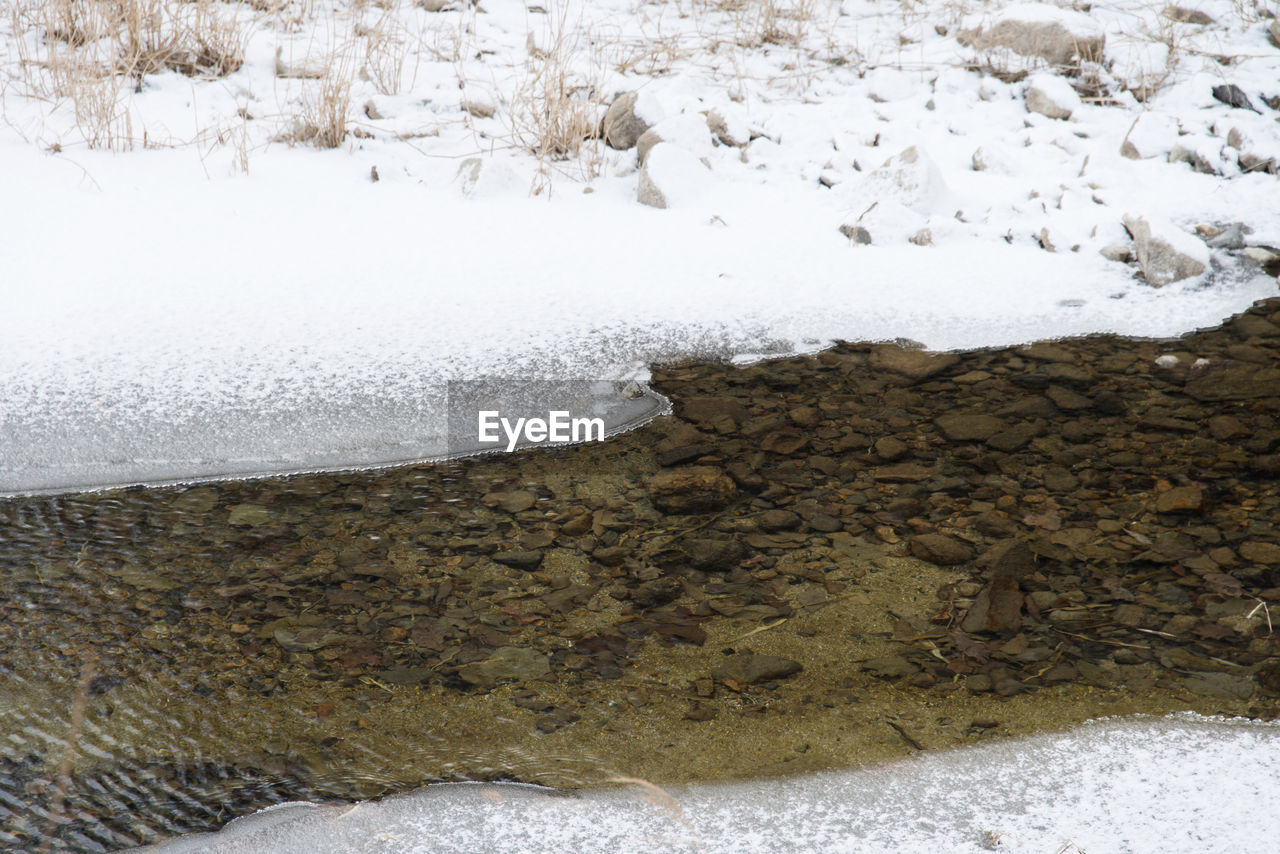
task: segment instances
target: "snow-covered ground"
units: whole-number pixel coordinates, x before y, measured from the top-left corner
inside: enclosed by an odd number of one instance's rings
[[[374,2],[155,0],[13,0],[0,24],[0,152],[6,201],[0,219],[0,493],[430,457],[440,443],[444,383],[493,376],[621,379],[659,358],[810,350],[829,340],[910,338],[937,348],[971,347],[1102,331],[1161,337],[1212,324],[1278,288],[1253,260],[1280,244],[1280,205],[1276,205],[1280,62],[1274,4],[1199,0],[1179,12],[1125,0],[1066,8],[1033,4],[801,0]],[[641,126],[653,123],[647,164],[594,138],[601,117],[629,91]],[[1126,216],[1205,270],[1156,290],[1138,276],[1135,248],[1152,281],[1170,277],[1125,230]]]
[[[234,822],[218,834],[186,837],[148,850],[173,854],[392,852],[399,854],[458,851],[511,852],[638,852],[670,854],[677,852],[896,852],[907,853],[1017,851],[1069,854],[1124,851],[1133,854],[1194,854],[1273,850],[1280,827],[1275,769],[1280,761],[1280,730],[1274,725],[1182,715],[1173,717],[1102,720],[1065,733],[925,755],[880,768],[729,785],[689,785],[664,791],[638,781],[617,789],[567,793],[513,784],[446,784],[378,802],[349,806],[282,805]]]

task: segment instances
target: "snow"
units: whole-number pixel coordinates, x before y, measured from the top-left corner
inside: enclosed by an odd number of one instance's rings
[[[1039,852],[1127,851],[1136,854],[1194,854],[1271,850],[1280,828],[1280,812],[1273,808],[1280,789],[1273,771],[1280,762],[1280,728],[1273,724],[1184,716],[1098,720],[1069,732],[927,754],[876,768],[734,784],[695,784],[656,791],[638,785],[570,793],[516,784],[443,784],[381,801],[348,806],[281,805],[233,822],[218,834],[183,837],[146,850],[175,854],[257,852],[316,854],[348,851],[421,853],[442,851],[534,852],[737,852],[949,852],[1016,851]]]
[[[451,4],[304,2],[202,5],[244,45],[243,65],[230,73],[102,75],[118,58],[109,37],[74,49],[51,35],[50,2],[16,0],[0,25],[0,154],[8,203],[0,214],[0,494],[427,459],[444,449],[442,400],[451,379],[639,378],[654,359],[811,351],[831,340],[912,338],[934,348],[967,348],[1099,332],[1166,337],[1213,324],[1278,289],[1237,254],[1216,253],[1207,281],[1153,290],[1098,250],[1127,241],[1120,223],[1126,211],[1156,212],[1190,236],[1198,224],[1245,222],[1251,245],[1280,245],[1275,175],[1240,168],[1230,129],[1270,153],[1280,54],[1230,0],[1203,3],[1218,25],[1174,25],[1147,4],[1116,0],[1082,10],[986,3],[981,18],[1033,14],[1106,32],[1106,62],[1069,81],[1090,95],[1065,123],[1026,113],[1023,82],[1004,82],[954,36],[976,6],[867,0],[727,4],[585,0],[528,5],[509,0]],[[531,151],[550,134],[546,104],[563,95],[588,125],[622,92],[639,91],[638,112],[672,130],[689,157],[671,171],[675,204],[665,211],[638,204],[636,154],[582,141],[564,160]],[[927,193],[912,200],[887,198],[864,220],[873,244],[852,246],[839,227],[867,211],[868,175],[912,147],[928,156]],[[324,97],[337,91],[347,134],[333,150],[306,143],[324,123]],[[1238,84],[1265,116],[1227,107],[1209,93],[1224,80]],[[1121,157],[1120,146],[1137,116],[1143,118],[1140,162]],[[1219,172],[1208,175],[1162,155],[1179,145]],[[288,69],[330,70],[325,80],[276,76],[277,50]],[[726,120],[728,145],[704,127],[711,110]],[[491,118],[465,113],[463,103],[493,106]]]

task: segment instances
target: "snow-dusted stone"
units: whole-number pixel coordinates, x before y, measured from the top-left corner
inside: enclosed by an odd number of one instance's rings
[[[950,193],[939,169],[926,152],[916,146],[911,146],[887,160],[878,168],[869,174],[858,186],[856,192],[859,200],[865,199],[868,205],[873,201],[886,202],[896,202],[920,214],[927,215],[934,212],[939,202]]]
[[[656,145],[667,140],[664,139],[660,131],[651,127],[644,131],[637,140],[635,144],[639,163],[643,165],[649,151]]]
[[[1273,174],[1277,173],[1277,164],[1280,160],[1280,146],[1271,135],[1264,141],[1257,140],[1252,133],[1239,127],[1232,127],[1228,133],[1227,139],[1228,145],[1239,152],[1238,161],[1242,170],[1246,172],[1265,172]]]
[[[315,79],[324,78],[329,63],[318,59],[304,55],[301,59],[285,58],[283,46],[277,46],[275,56],[275,76],[279,78],[308,79]]]
[[[711,131],[705,117],[699,113],[682,113],[662,120],[646,130],[637,140],[635,144],[640,164],[644,162],[650,150],[660,142],[674,143],[699,157],[710,155],[713,146]]]
[[[1208,267],[1210,256],[1208,247],[1198,238],[1178,228],[1168,221],[1140,216],[1125,215],[1122,221],[1134,239],[1134,250],[1148,284],[1158,287],[1185,279],[1202,275]]]
[[[881,66],[869,70],[866,74],[864,80],[870,98],[878,103],[900,102],[908,99],[921,90],[922,85],[927,89],[927,84],[922,84],[919,74],[913,74],[887,66]]]
[[[937,212],[951,194],[937,166],[923,150],[913,145],[885,161],[883,165],[870,173],[854,187],[849,197],[852,203],[840,231],[847,235],[857,228],[865,229],[880,246],[917,237],[928,225],[928,215]]]
[[[463,196],[470,198],[482,198],[501,197],[521,188],[521,179],[510,166],[491,157],[471,157],[463,160],[456,171],[454,180]]]
[[[705,116],[706,124],[713,136],[723,145],[740,148],[746,145],[750,140],[750,130],[744,114],[739,110],[716,108],[706,111]]]
[[[1111,244],[1102,247],[1098,252],[1107,260],[1119,263],[1127,263],[1134,259],[1131,247],[1127,245]]]
[[[1067,81],[1057,75],[1041,74],[1034,77],[1029,83],[1025,96],[1025,104],[1028,111],[1040,114],[1052,119],[1069,119],[1081,106],[1080,98]]]
[[[1268,31],[1268,38],[1272,45],[1279,49],[1280,49],[1280,20],[1274,20],[1269,24]]]
[[[1225,140],[1204,134],[1184,134],[1170,150],[1168,158],[1169,163],[1183,162],[1188,163],[1194,171],[1219,176],[1234,174],[1237,168],[1237,156],[1224,144]]]
[[[705,164],[690,152],[672,143],[660,141],[649,150],[640,171],[637,190],[637,201],[651,207],[666,208],[679,204],[697,196],[707,185],[709,171]]]
[[[1083,61],[1101,61],[1105,46],[1105,33],[1101,25],[1085,14],[1040,3],[1012,5],[1001,11],[990,26],[962,30],[956,35],[961,44],[980,50],[1005,49],[1022,56],[1042,59],[1052,66],[1071,66]]]
[[[644,132],[662,118],[652,101],[641,93],[632,91],[621,95],[610,105],[603,122],[603,133],[606,144],[617,150],[626,150],[632,148]]]
[[[849,241],[851,245],[871,245],[872,239],[869,230],[862,226],[848,224],[840,226],[840,231]]]
[[[490,118],[494,116],[496,112],[496,107],[489,103],[477,100],[463,100],[460,105],[463,111],[476,118]]]
[[[1120,155],[1130,159],[1144,159],[1167,155],[1178,136],[1179,129],[1176,119],[1166,114],[1161,113],[1143,112],[1136,120],[1127,134],[1120,147]]]
[[[1206,238],[1206,243],[1211,249],[1240,250],[1245,248],[1245,238],[1248,231],[1244,223],[1237,222],[1220,229],[1215,229],[1202,235]]]
[[[1178,5],[1167,5],[1161,13],[1166,18],[1177,23],[1182,23],[1206,26],[1216,24],[1215,19],[1202,10]]]

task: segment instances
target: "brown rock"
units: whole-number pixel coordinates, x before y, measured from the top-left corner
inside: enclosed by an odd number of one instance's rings
[[[902,656],[884,656],[863,661],[863,669],[874,676],[884,679],[898,679],[913,675],[919,672],[919,668]]]
[[[799,527],[801,519],[795,512],[777,509],[764,512],[756,518],[761,529],[766,531],[789,530]]]
[[[722,509],[734,500],[737,494],[737,488],[733,481],[718,468],[707,466],[691,466],[659,472],[650,478],[647,485],[650,498],[654,505],[664,513],[678,515],[712,512]]]
[[[1083,395],[1061,386],[1049,386],[1044,395],[1057,407],[1062,410],[1071,411],[1086,409],[1092,405],[1092,401]]]
[[[934,476],[935,471],[929,467],[912,463],[903,463],[895,465],[880,467],[873,474],[874,480],[890,483],[912,483],[927,480]]]
[[[543,556],[543,552],[538,550],[512,550],[494,553],[491,559],[503,565],[519,569],[530,570],[536,569],[541,563]]]
[[[732,539],[691,538],[681,542],[680,551],[691,565],[701,570],[722,571],[731,569],[747,557],[747,549],[740,541]]]
[[[1160,494],[1157,498],[1156,506],[1157,512],[1164,513],[1191,514],[1199,513],[1203,510],[1204,494],[1200,489],[1192,486],[1183,486],[1170,489]]]
[[[740,425],[747,417],[746,407],[735,398],[720,396],[705,396],[701,397],[691,397],[678,402],[675,407],[678,416],[708,429],[716,429],[716,425],[724,423],[726,419],[734,425]]]
[[[809,406],[802,406],[791,409],[788,415],[791,420],[796,426],[804,428],[811,428],[816,427],[820,423],[821,417],[819,411],[815,407]]]
[[[788,455],[795,453],[808,444],[808,438],[801,432],[792,428],[788,428],[770,433],[761,440],[760,447],[764,450],[779,454]]]
[[[1025,542],[1015,539],[1005,539],[995,544],[977,559],[976,564],[985,569],[994,577],[1024,578],[1036,570],[1036,556]]]
[[[911,538],[909,542],[912,554],[922,560],[938,565],[957,565],[971,560],[973,556],[971,547],[955,538],[942,534],[923,534]]]
[[[1020,629],[1022,622],[1023,595],[1017,581],[1011,578],[1001,577],[992,580],[977,596],[961,624],[961,628],[966,632],[997,632]]]
[[[739,653],[729,657],[718,667],[713,670],[712,674],[715,679],[722,681],[730,679],[747,684],[784,678],[800,672],[804,669],[798,662],[782,657],[749,653]]]
[[[1243,543],[1238,548],[1240,557],[1252,563],[1268,565],[1275,565],[1280,564],[1280,546],[1272,543],[1251,541]]]
[[[900,440],[894,437],[883,437],[875,442],[874,448],[877,455],[882,459],[889,461],[895,460],[907,452],[908,446]]]
[[[894,374],[912,382],[917,382],[946,370],[959,362],[959,357],[949,353],[933,353],[922,350],[908,349],[896,344],[881,344],[872,349],[868,363],[873,369]]]
[[[516,513],[530,509],[536,504],[537,498],[535,493],[525,490],[517,490],[508,492],[492,493],[485,495],[482,500],[488,507],[497,507],[509,513]]]
[[[1280,369],[1237,364],[1212,364],[1206,369],[1197,373],[1187,382],[1185,389],[1188,394],[1199,400],[1209,402],[1280,397]]]
[[[984,441],[1005,430],[1008,425],[1001,419],[993,415],[978,413],[954,413],[941,416],[934,420],[934,424],[949,441],[956,442]]]

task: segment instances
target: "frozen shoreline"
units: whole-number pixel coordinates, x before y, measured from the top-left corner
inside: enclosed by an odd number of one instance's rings
[[[37,4],[21,2],[1,25],[0,157],[10,168],[0,238],[5,277],[0,325],[0,492],[419,460],[438,437],[438,391],[446,382],[504,375],[560,379],[640,380],[654,360],[813,351],[831,340],[915,339],[936,350],[993,346],[1098,332],[1161,338],[1212,325],[1277,291],[1273,276],[1247,276],[1241,248],[1207,248],[1200,239],[1236,224],[1252,250],[1280,244],[1268,145],[1280,52],[1268,42],[1268,24],[1221,0],[1199,4],[1214,24],[1183,23],[1137,3],[1095,4],[1089,14],[1045,7],[903,7],[869,0],[761,7],[741,5],[570,3],[543,14],[507,0],[429,10],[405,1],[373,9],[344,2],[322,9],[292,2],[243,20],[243,62],[225,74],[92,75],[58,83],[52,52],[66,47]],[[640,92],[672,169],[642,168],[636,149],[616,150],[591,137],[563,161],[531,149],[526,132],[539,73],[560,68],[574,104],[597,118],[629,92]],[[966,44],[965,27],[990,25],[1005,13],[1055,17],[1106,35],[1105,56],[1069,68]],[[1124,220],[1144,215],[1210,265],[1208,273],[1154,289],[1138,279]],[[296,126],[326,84],[351,86],[337,149],[300,143]],[[1033,109],[1032,83],[1072,106],[1067,119]],[[104,136],[86,122],[93,93],[115,99]],[[85,75],[101,66],[111,41],[77,47]],[[665,211],[638,202],[646,181],[671,198]],[[337,58],[320,79],[296,77],[303,64]],[[1252,108],[1229,104],[1212,91],[1237,84]],[[887,166],[914,148],[922,155],[914,171]],[[394,46],[402,65],[378,64]],[[218,3],[214,15],[249,13]]]
[[[281,805],[235,821],[218,833],[181,838],[138,851],[223,854],[269,850],[313,854],[346,851],[426,852],[468,850],[492,852],[721,852],[1034,851],[1225,852],[1264,849],[1280,830],[1280,815],[1268,807],[1277,794],[1272,770],[1280,759],[1280,729],[1274,724],[1180,714],[1164,718],[1103,719],[1067,732],[922,755],[880,768],[733,784],[679,786],[665,791],[643,786],[569,793],[518,784],[443,784],[379,801],[349,806]]]

